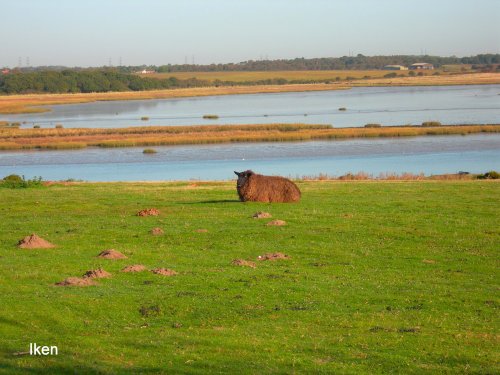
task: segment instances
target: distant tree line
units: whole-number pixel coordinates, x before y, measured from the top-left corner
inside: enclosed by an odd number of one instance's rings
[[[197,72],[208,71],[212,72],[227,71],[269,71],[292,70],[372,70],[380,69],[387,65],[403,65],[407,66],[419,62],[428,62],[439,68],[444,65],[467,64],[483,66],[500,64],[500,54],[483,54],[467,57],[447,57],[424,55],[425,56],[409,55],[375,56],[366,56],[359,54],[355,56],[345,56],[337,58],[303,58],[272,60],[253,60],[236,63],[212,64],[205,65],[191,64],[171,64],[158,66],[150,65],[103,67],[101,69],[114,71],[122,73],[132,73],[144,70],[150,70],[162,73],[175,72]],[[44,71],[92,71],[96,68],[70,68],[59,66],[44,66],[42,67],[25,67],[16,69],[23,72]]]
[[[420,56],[405,55],[385,56],[366,56],[359,54],[356,56],[345,56],[337,58],[313,58],[309,59],[301,58],[282,60],[269,60],[247,61],[239,63],[200,65],[185,64],[181,65],[164,65],[157,67],[149,67],[159,72],[208,71],[269,71],[294,70],[374,70],[383,68],[386,65],[402,65],[407,66],[419,62],[425,62],[430,63],[437,67],[444,65],[459,64],[487,65],[500,64],[500,54],[482,54],[470,57],[460,57]]]
[[[324,70],[363,70],[380,69],[386,65],[410,65],[416,62],[428,62],[439,68],[444,65],[471,64],[479,69],[497,69],[500,65],[500,54],[485,54],[469,57],[412,56],[405,55],[397,56],[366,56],[359,54],[354,56],[335,58],[325,58],[305,59],[249,61],[238,63],[202,65],[188,65],[134,66],[96,69],[45,67],[15,69],[11,73],[0,75],[0,94],[53,93],[80,93],[122,91],[143,91],[147,90],[218,86],[274,84],[330,82],[327,80],[288,80],[281,78],[277,78],[247,82],[237,82],[217,80],[213,82],[192,78],[183,80],[172,77],[162,79],[140,76],[131,73],[146,69],[161,72],[238,71]],[[347,76],[346,80],[355,79]]]
[[[190,79],[182,80],[172,77],[164,79],[144,78],[136,75],[104,70],[87,70],[83,71],[67,70],[61,71],[41,71],[22,73],[5,74],[0,76],[0,93],[7,94],[48,93],[83,93],[117,91],[139,91],[161,89],[196,87],[209,86],[208,82],[194,78]]]

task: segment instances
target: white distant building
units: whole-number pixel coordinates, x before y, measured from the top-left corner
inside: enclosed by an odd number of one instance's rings
[[[148,70],[144,69],[144,70],[136,72],[136,73],[141,74],[152,74],[156,72],[153,70]]]
[[[409,69],[405,66],[399,65],[387,65],[383,67],[383,70],[407,70]]]
[[[428,63],[415,63],[410,66],[409,69],[414,70],[418,70],[422,69],[427,70],[433,70],[434,68],[434,66],[432,64]]]

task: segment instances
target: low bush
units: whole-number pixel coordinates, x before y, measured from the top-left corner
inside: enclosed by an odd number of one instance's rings
[[[421,124],[422,127],[434,127],[443,125],[440,123],[442,122],[436,121],[426,121]]]
[[[337,109],[340,111],[345,111],[348,109],[344,107],[341,107]]]
[[[141,120],[144,121],[148,121],[149,119],[149,117],[145,116],[141,117]]]
[[[500,179],[500,173],[499,173],[495,171],[490,171],[485,173],[481,175],[479,175],[476,177],[479,179]]]
[[[380,128],[381,126],[381,124],[371,123],[366,124],[364,127],[367,128]]]
[[[32,179],[26,180],[24,176],[21,176],[14,174],[4,177],[0,182],[0,187],[9,188],[23,188],[38,187],[42,186],[42,177],[35,177]]]
[[[144,149],[143,152],[143,154],[155,154],[158,152],[154,149],[146,148],[148,149]]]
[[[203,118],[204,119],[218,119],[219,117],[218,115],[210,114],[206,114],[208,115],[204,115]]]

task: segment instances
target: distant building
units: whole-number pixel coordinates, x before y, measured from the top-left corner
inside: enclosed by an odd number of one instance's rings
[[[383,70],[408,70],[408,68],[404,66],[400,65],[387,65],[383,67]]]
[[[148,70],[144,69],[144,70],[136,72],[136,73],[141,74],[152,74],[156,72],[153,70]]]
[[[427,70],[433,70],[434,68],[434,66],[432,64],[428,63],[414,63],[416,64],[412,64],[409,68],[411,70],[418,70],[422,69]]]

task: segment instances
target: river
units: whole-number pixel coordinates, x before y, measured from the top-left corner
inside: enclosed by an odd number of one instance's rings
[[[252,94],[153,100],[109,101],[70,105],[52,105],[52,111],[40,114],[0,115],[0,120],[24,122],[23,127],[31,127],[35,125],[42,127],[53,127],[58,123],[66,128],[85,127],[116,127],[164,125],[251,124],[274,123],[301,123],[330,124],[337,127],[363,126],[368,123],[378,123],[384,125],[418,125],[425,121],[439,121],[444,124],[494,123],[500,119],[500,85],[475,85],[471,86],[407,87],[358,87],[347,90],[266,94]],[[209,120],[201,118],[207,114],[214,114],[220,117],[216,120]],[[141,117],[148,117],[149,121],[142,121]]]
[[[380,173],[422,173],[426,175],[459,172],[483,173],[490,170],[500,170],[500,134],[476,134],[464,136],[428,136],[424,137],[359,139],[282,143],[251,143],[204,145],[169,146],[155,147],[158,152],[151,155],[142,153],[143,148],[89,149],[57,151],[0,151],[0,177],[14,173],[28,177],[41,176],[46,180],[58,180],[73,179],[89,181],[153,181],[198,179],[205,180],[225,180],[234,178],[233,170],[240,171],[250,169],[263,174],[278,174],[292,177],[313,176],[322,173],[338,176],[348,173],[366,172],[376,176]]]

